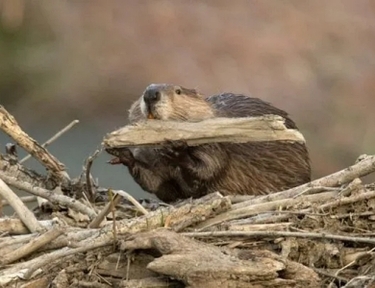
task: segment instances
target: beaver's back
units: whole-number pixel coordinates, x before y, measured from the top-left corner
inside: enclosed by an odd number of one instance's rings
[[[218,190],[226,194],[260,194],[269,193],[297,186],[305,183],[311,181],[311,173],[310,162],[308,152],[305,144],[282,141],[271,141],[267,142],[231,143],[219,143],[220,147],[226,151],[228,156],[227,166],[222,171],[222,175],[217,175],[217,180],[213,179],[211,183],[207,183],[207,189],[211,191]],[[206,101],[211,104],[217,117],[238,117],[261,116],[267,114],[272,114],[281,116],[286,119],[285,122],[286,127],[290,129],[298,129],[294,122],[285,111],[279,109],[260,99],[232,93],[226,93],[224,94],[216,95],[206,98]]]
[[[271,105],[271,104],[262,100],[258,98],[251,97],[240,94],[228,93],[223,93],[223,94],[211,96],[205,99],[214,108],[216,117],[227,117],[231,118],[240,117],[254,117],[263,115],[268,114],[278,115],[286,119],[285,126],[290,129],[298,129],[294,121],[289,118],[288,113]]]

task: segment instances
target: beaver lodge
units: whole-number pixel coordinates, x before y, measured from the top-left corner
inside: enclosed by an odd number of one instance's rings
[[[375,184],[364,184],[361,178],[375,171],[375,156],[361,155],[352,166],[295,188],[264,196],[222,196],[219,191],[200,198],[181,201],[174,205],[151,203],[141,204],[124,191],[114,191],[105,187],[99,187],[90,173],[92,163],[100,151],[96,151],[87,159],[85,169],[79,177],[71,178],[63,164],[23,131],[12,116],[0,106],[0,128],[14,140],[15,144],[7,144],[0,158],[0,194],[2,206],[9,205],[16,211],[13,217],[0,217],[0,287],[223,287],[375,287]],[[231,120],[213,119],[209,126],[215,135],[205,134],[204,125],[191,124],[175,127],[175,123],[154,124],[146,123],[120,129],[109,134],[104,138],[103,147],[114,149],[124,146],[157,145],[166,139],[186,139],[190,145],[214,141],[257,141],[266,139],[270,141],[304,141],[299,132],[284,128],[281,117],[268,117]],[[27,169],[27,164],[17,159],[16,143],[47,168],[44,176]],[[28,192],[33,196],[19,197],[12,191],[13,187]],[[32,212],[24,203],[36,199],[38,204]],[[219,131],[212,128],[215,123],[221,127],[231,127]],[[243,129],[250,130],[255,133],[242,133]]]

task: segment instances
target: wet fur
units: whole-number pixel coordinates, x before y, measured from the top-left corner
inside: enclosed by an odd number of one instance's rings
[[[230,143],[205,144],[197,147],[188,147],[177,149],[178,159],[173,160],[164,149],[155,149],[137,148],[132,150],[135,161],[128,169],[135,180],[144,190],[154,194],[160,199],[166,202],[172,202],[177,200],[191,197],[196,198],[212,192],[218,191],[224,195],[253,195],[266,194],[298,186],[311,180],[310,162],[306,146],[300,143],[276,142],[256,142],[240,144]],[[286,112],[275,107],[259,99],[238,94],[226,93],[209,97],[205,99],[193,90],[186,89],[182,95],[174,95],[173,91],[162,87],[166,92],[161,100],[165,102],[156,109],[161,109],[159,115],[160,119],[170,119],[186,121],[197,121],[212,117],[236,117],[259,116],[266,114],[275,114],[284,117],[288,128],[298,129],[296,125]],[[142,99],[138,99],[131,107],[129,111],[129,119],[132,123],[146,119],[145,115],[140,106]]]

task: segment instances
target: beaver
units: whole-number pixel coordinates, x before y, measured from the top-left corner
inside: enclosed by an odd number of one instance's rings
[[[124,148],[120,150],[107,152],[118,157],[109,162],[115,164],[121,163],[128,167],[130,174],[143,190],[156,195],[162,201],[169,203],[188,198],[198,198],[209,193],[218,191],[223,195],[257,195],[266,194],[294,187],[311,181],[311,172],[309,155],[306,145],[302,143],[283,141],[236,143],[213,143],[194,146],[189,146],[183,141],[165,143],[161,148]],[[260,116],[267,114],[279,115],[285,119],[285,127],[292,129],[298,129],[294,121],[289,117],[288,113],[260,99],[242,94],[226,93],[205,97],[195,90],[171,84],[151,84],[145,90],[140,98],[132,104],[129,110],[129,123],[135,123],[146,119],[186,121],[200,121],[208,118],[219,117],[237,117]]]

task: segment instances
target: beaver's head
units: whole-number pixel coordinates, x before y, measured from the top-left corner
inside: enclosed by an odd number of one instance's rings
[[[197,91],[193,89],[189,89],[171,84],[150,84],[145,90],[141,99],[140,108],[143,115],[149,119],[170,120],[193,120],[196,118],[196,114],[200,111],[201,115],[199,118],[207,118],[207,112],[203,113],[202,109],[204,106],[206,111],[209,108],[207,103]]]

